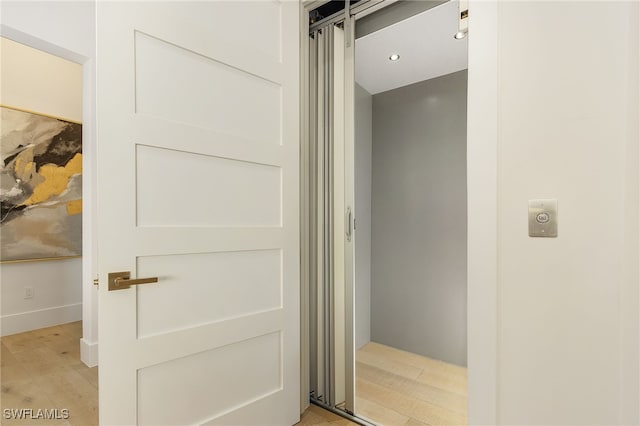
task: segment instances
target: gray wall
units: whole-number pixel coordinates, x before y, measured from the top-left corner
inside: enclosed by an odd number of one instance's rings
[[[359,348],[370,341],[371,333],[371,228],[371,190],[372,168],[372,95],[356,83],[355,90],[355,211],[356,216],[355,245],[355,328],[356,332],[355,337],[356,348]]]
[[[466,98],[467,74],[465,70],[373,96],[372,215],[372,246],[371,337],[374,341],[455,364],[466,365],[467,308],[466,263]]]

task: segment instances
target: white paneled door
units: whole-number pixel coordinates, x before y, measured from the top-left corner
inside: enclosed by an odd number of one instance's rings
[[[299,419],[299,7],[298,1],[265,1],[123,2],[99,1],[97,8],[97,112],[100,302],[100,424],[105,425],[185,425],[190,424],[291,425]],[[131,278],[158,277],[158,282],[109,291],[108,273],[129,271]]]

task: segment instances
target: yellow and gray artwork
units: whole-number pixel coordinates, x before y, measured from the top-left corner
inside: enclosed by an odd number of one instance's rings
[[[0,107],[1,118],[0,131],[0,261],[30,260],[82,255],[82,125],[5,107]]]

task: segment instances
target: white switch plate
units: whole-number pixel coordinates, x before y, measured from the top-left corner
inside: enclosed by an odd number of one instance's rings
[[[529,237],[557,237],[558,214],[557,209],[557,199],[538,199],[534,200],[529,200],[528,220],[529,226]]]

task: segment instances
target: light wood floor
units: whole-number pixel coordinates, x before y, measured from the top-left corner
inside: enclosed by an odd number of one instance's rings
[[[350,421],[329,411],[323,409],[317,406],[312,405],[301,415],[301,421],[294,426],[349,426],[351,425],[358,426],[357,424]]]
[[[34,420],[0,419],[1,425],[60,425],[89,426],[98,424],[98,367],[90,368],[80,361],[79,342],[82,335],[82,325],[80,321],[67,324],[1,337],[0,374],[1,389],[0,394],[0,408],[23,409],[61,409],[65,408],[69,410],[69,418],[65,420],[48,420],[40,419]]]
[[[98,424],[98,368],[87,368],[80,360],[79,343],[82,333],[81,321],[4,337],[0,339],[1,352],[0,359],[0,408],[69,409],[69,420],[37,420],[38,426],[57,425],[89,426]],[[375,343],[369,343],[356,354],[357,391],[356,412],[360,415],[384,426],[455,425],[466,425],[466,369]],[[311,406],[303,413],[299,426],[347,426],[356,424],[316,406]],[[11,420],[0,418],[0,425],[24,425],[33,424],[33,420]]]
[[[0,425],[33,425],[42,426],[55,425],[90,426],[98,424],[98,367],[90,368],[80,361],[79,340],[82,335],[82,322],[74,322],[67,324],[41,329],[0,338]],[[4,419],[1,413],[4,408],[25,409],[69,409],[69,418],[65,420],[14,420]],[[316,406],[310,406],[301,416],[300,426],[347,426],[356,424]]]
[[[356,352],[356,414],[384,426],[440,426],[467,425],[467,376],[466,368],[435,360],[376,343],[371,342]]]

